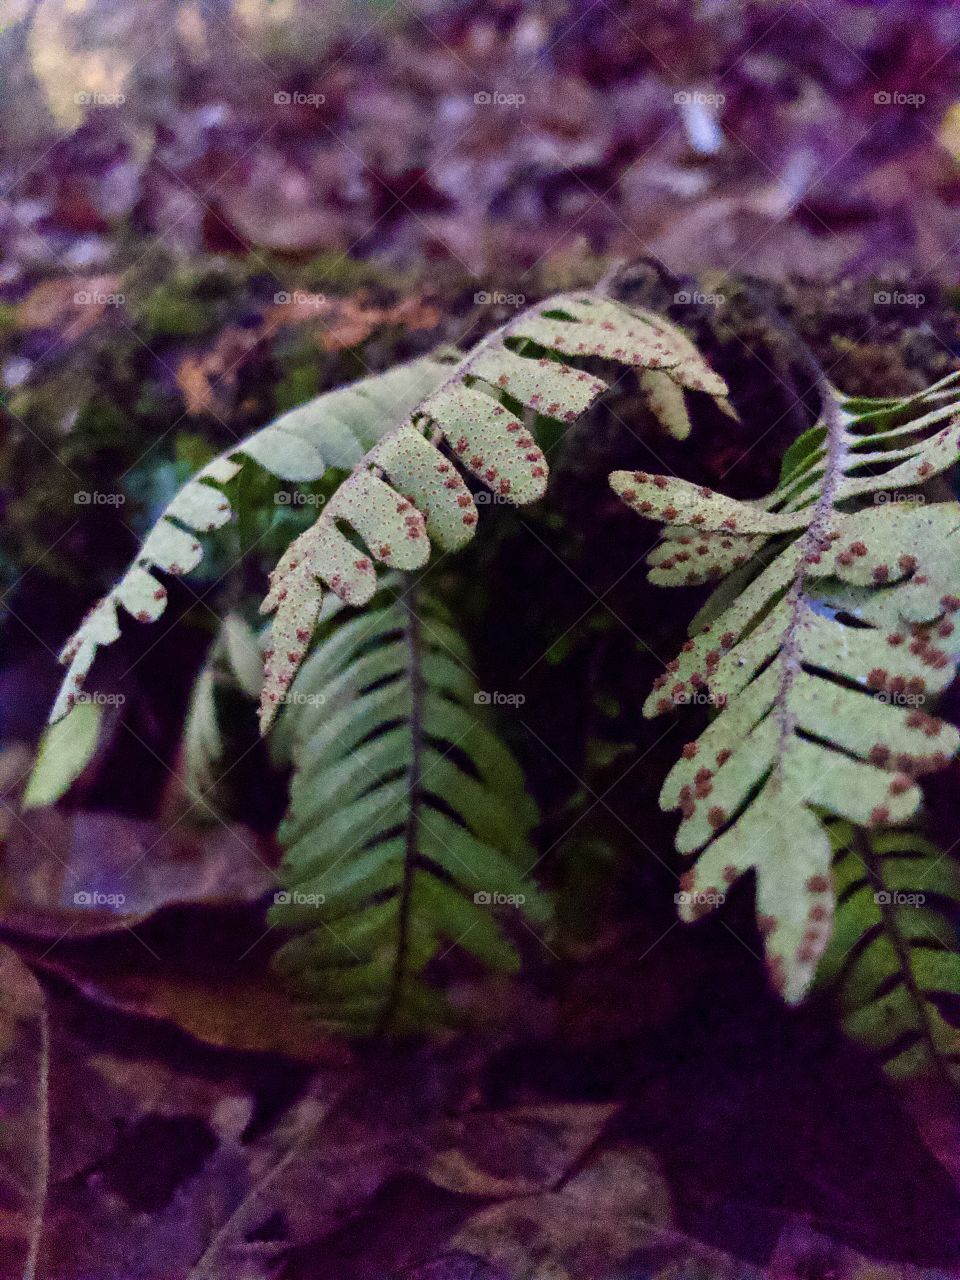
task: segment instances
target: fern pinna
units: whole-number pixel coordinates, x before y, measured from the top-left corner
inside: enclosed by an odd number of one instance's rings
[[[320,607],[323,583],[347,603],[364,604],[376,590],[375,560],[402,571],[420,567],[429,559],[429,541],[448,552],[472,539],[478,511],[453,459],[509,501],[523,505],[543,495],[548,464],[523,418],[540,416],[572,423],[609,385],[571,362],[589,356],[642,372],[650,407],[669,431],[682,435],[690,428],[682,402],[683,388],[706,392],[726,406],[726,387],[680,330],[654,313],[628,308],[595,292],[559,295],[519,314],[458,360],[424,359],[315,399],[210,462],[176,497],[150,532],[135,562],[115,588],[94,607],[62,652],[69,669],[51,714],[54,722],[70,711],[99,647],[119,639],[118,605],[141,622],[155,621],[165,609],[166,591],[154,573],[189,573],[203,558],[198,534],[213,531],[231,519],[230,487],[241,467],[237,454],[254,459],[274,475],[291,481],[318,480],[329,468],[350,470],[313,526],[291,544],[275,570],[263,610],[276,613],[261,708],[261,725],[266,731],[306,651]]]
[[[441,605],[409,582],[389,582],[364,613],[341,612],[300,671],[285,701],[275,737],[277,753],[294,764],[288,813],[279,834],[286,853],[281,872],[286,888],[269,914],[272,922],[304,930],[279,951],[277,964],[318,1022],[350,1032],[407,1031],[447,1019],[451,1012],[440,992],[424,978],[429,962],[457,948],[493,972],[516,970],[517,954],[497,923],[497,915],[512,908],[535,929],[547,920],[547,902],[525,873],[536,861],[529,834],[538,816],[517,763],[484,721],[466,646]]]
[[[907,822],[922,802],[916,776],[944,766],[957,751],[960,734],[926,709],[953,677],[958,648],[954,617],[959,609],[960,504],[917,491],[959,457],[958,373],[905,402],[846,402],[822,380],[822,419],[788,451],[777,488],[762,501],[737,501],[673,477],[619,471],[611,476],[612,488],[636,511],[669,527],[650,557],[652,581],[671,585],[722,580],[690,629],[690,637],[657,683],[643,710],[650,717],[697,701],[711,704],[716,714],[700,738],[687,744],[661,790],[662,807],[681,811],[677,848],[696,857],[682,879],[681,915],[693,919],[722,899],[721,888],[755,868],[758,918],[773,984],[791,1002],[804,996],[829,939],[834,906],[827,813],[869,830]]]
[[[914,830],[863,831],[840,819],[828,825],[834,854],[833,873],[837,904],[833,934],[818,971],[817,984],[831,996],[848,1033],[879,1055],[893,1076],[935,1075],[960,1084],[960,1031],[944,1018],[940,1005],[960,996],[960,957],[956,945],[957,914],[960,901],[960,870],[947,854]]]
[[[72,708],[99,648],[120,639],[118,607],[141,622],[155,622],[166,609],[167,591],[155,573],[188,574],[201,563],[204,551],[198,536],[220,528],[231,521],[237,484],[245,461],[253,461],[279,479],[294,482],[316,481],[331,467],[347,469],[355,465],[377,439],[446,377],[451,366],[446,358],[422,358],[377,376],[317,397],[293,410],[211,461],[178,492],[151,528],[134,562],[115,587],[93,607],[60,655],[68,670],[49,718],[55,723]]]
[[[482,341],[416,409],[409,419],[384,437],[343,482],[314,525],[291,544],[275,571],[263,610],[276,612],[266,670],[261,722],[267,728],[305,653],[321,603],[323,583],[346,602],[362,606],[376,590],[375,560],[400,570],[416,570],[428,561],[431,541],[444,551],[456,550],[472,538],[477,519],[476,505],[458,469],[459,464],[511,503],[524,504],[541,497],[547,484],[547,462],[524,419],[524,411],[572,423],[608,385],[570,362],[572,357],[598,357],[641,370],[661,372],[678,387],[706,391],[723,401],[727,387],[677,329],[653,314],[631,310],[596,294],[558,296],[517,317]],[[364,544],[360,549],[339,526],[351,528]]]

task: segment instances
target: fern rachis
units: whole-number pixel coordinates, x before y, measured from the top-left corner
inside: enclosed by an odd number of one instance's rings
[[[464,645],[442,607],[421,592],[389,583],[364,615],[339,615],[299,674],[277,724],[277,749],[295,764],[289,811],[280,833],[286,854],[281,874],[290,890],[271,911],[272,921],[304,930],[279,953],[278,964],[319,1021],[352,1031],[407,1030],[451,1016],[441,995],[423,974],[435,958],[459,947],[489,969],[512,973],[518,960],[488,905],[506,896],[535,928],[546,920],[546,901],[524,873],[535,861],[529,834],[537,816],[517,766],[480,717]]]
[[[833,905],[830,844],[819,815],[830,813],[867,828],[908,821],[922,800],[915,776],[945,764],[960,747],[957,731],[920,708],[950,683],[958,650],[954,626],[960,543],[960,505],[952,502],[857,504],[857,499],[921,485],[958,457],[956,374],[923,396],[859,415],[825,386],[822,421],[789,451],[778,488],[765,499],[741,503],[675,478],[619,471],[610,478],[615,491],[638,512],[669,525],[662,544],[649,557],[654,582],[675,583],[709,581],[730,574],[695,620],[689,639],[648,698],[644,714],[668,713],[700,692],[718,712],[699,740],[688,744],[662,789],[661,804],[681,810],[678,849],[698,855],[683,881],[682,914],[690,920],[717,901],[717,888],[753,868],[757,874],[757,908],[773,981],[789,1000],[799,999],[807,989],[829,938]],[[955,388],[944,404],[939,392]]]
[[[457,467],[463,467],[511,502],[522,504],[541,497],[547,481],[547,463],[531,432],[529,418],[541,415],[571,423],[607,388],[607,383],[570,362],[591,357],[633,368],[648,377],[644,388],[666,429],[683,436],[690,428],[682,402],[683,389],[707,392],[725,405],[726,387],[680,330],[659,316],[623,306],[596,292],[559,295],[515,316],[457,362],[425,358],[326,395],[290,412],[212,462],[181,490],[150,532],[135,562],[114,589],[93,608],[61,654],[69,669],[50,717],[56,721],[69,711],[100,647],[119,639],[118,606],[143,622],[155,621],[165,609],[166,591],[155,573],[188,574],[204,555],[198,533],[214,531],[232,518],[227,489],[247,456],[283,480],[317,480],[330,465],[352,468],[314,525],[292,543],[275,570],[263,609],[276,613],[273,644],[262,698],[261,723],[266,730],[304,655],[319,612],[323,584],[348,603],[363,604],[376,589],[375,560],[400,571],[421,567],[429,557],[431,541],[443,550],[456,550],[472,538],[478,511]]]
[[[863,832],[842,821],[829,824],[837,902],[836,926],[817,975],[818,986],[830,995],[849,1034],[880,1056],[893,1076],[933,1074],[960,1084],[960,1029],[945,1020],[939,1002],[960,997],[960,960],[956,940],[957,915],[960,910],[960,871],[948,855],[912,829]]]
[[[517,316],[481,342],[403,424],[390,433],[360,462],[313,525],[291,545],[273,575],[263,611],[276,613],[260,722],[267,728],[305,653],[322,600],[322,583],[351,604],[364,604],[376,589],[375,559],[398,570],[414,570],[426,564],[432,541],[442,550],[454,551],[473,538],[477,509],[454,463],[458,463],[509,501],[520,505],[541,497],[547,483],[547,462],[524,420],[515,413],[534,412],[572,422],[606,389],[606,383],[570,363],[570,357],[599,357],[642,370],[662,371],[679,386],[701,390],[723,399],[727,389],[680,331],[652,314],[633,311],[596,294],[562,295]],[[340,529],[350,527],[363,544],[359,547]]]

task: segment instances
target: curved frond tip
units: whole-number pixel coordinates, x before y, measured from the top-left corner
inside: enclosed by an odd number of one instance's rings
[[[543,496],[549,474],[546,459],[521,414],[524,408],[562,421],[573,422],[607,387],[607,383],[569,362],[572,357],[598,357],[665,377],[681,400],[683,387],[723,398],[727,389],[681,332],[660,318],[590,294],[556,296],[516,318],[479,344],[401,425],[380,440],[347,479],[313,525],[292,544],[275,570],[263,610],[276,613],[261,706],[261,726],[268,728],[307,650],[321,603],[323,583],[348,603],[362,606],[376,590],[375,560],[397,569],[414,570],[426,564],[432,542],[442,551],[455,551],[473,537],[478,509],[458,469],[462,468],[511,503],[523,505]],[[676,404],[672,401],[667,423],[677,425]]]
[[[202,536],[226,524],[233,514],[225,488],[250,458],[281,479],[296,482],[316,481],[330,466],[350,471],[315,524],[289,547],[274,572],[263,610],[276,613],[261,709],[261,727],[268,728],[310,642],[325,586],[349,603],[364,604],[376,589],[374,561],[405,571],[423,566],[433,545],[453,551],[472,538],[478,512],[460,470],[467,471],[511,503],[528,504],[544,494],[548,465],[525,420],[529,413],[572,423],[609,385],[573,362],[589,356],[636,369],[652,409],[667,430],[682,437],[690,428],[682,398],[685,390],[706,392],[725,404],[726,385],[706,364],[691,342],[669,321],[588,292],[557,296],[515,317],[460,360],[425,358],[323,396],[289,413],[211,462],[181,490],[150,531],[133,566],[87,616],[60,655],[69,668],[50,717],[57,721],[71,708],[100,647],[118,640],[120,610],[143,622],[156,621],[166,606],[166,589],[156,574],[187,574],[202,561]]]

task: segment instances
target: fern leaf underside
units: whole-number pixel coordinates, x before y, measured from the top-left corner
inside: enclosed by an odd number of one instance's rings
[[[404,571],[420,567],[428,560],[431,541],[443,550],[455,550],[473,537],[477,506],[452,459],[513,503],[531,502],[543,494],[548,472],[546,461],[523,418],[525,410],[571,423],[609,386],[570,361],[589,356],[638,370],[648,402],[667,430],[683,436],[690,428],[682,402],[684,389],[707,392],[726,406],[726,387],[678,328],[658,316],[589,293],[561,295],[520,314],[457,362],[425,358],[323,396],[289,413],[208,464],[178,494],[149,533],[136,560],[118,584],[89,613],[60,655],[69,668],[50,717],[55,722],[71,708],[100,647],[120,638],[118,606],[141,622],[155,621],[165,609],[166,591],[155,573],[186,574],[199,564],[204,552],[198,537],[228,523],[233,512],[224,488],[237,475],[245,455],[284,481],[316,481],[330,465],[351,470],[313,526],[291,544],[274,571],[263,611],[276,613],[261,705],[261,728],[268,729],[303,657],[317,619],[324,585],[349,603],[364,604],[377,588],[373,561]],[[449,457],[437,447],[446,439]]]
[[[677,849],[696,858],[682,879],[681,915],[692,920],[720,901],[721,887],[756,869],[758,917],[773,983],[790,1002],[802,998],[812,979],[832,928],[831,844],[821,816],[828,813],[867,828],[906,823],[922,802],[916,776],[944,766],[960,747],[957,730],[928,712],[932,701],[953,679],[958,650],[956,629],[960,503],[927,501],[913,491],[956,462],[960,450],[955,373],[927,393],[896,405],[850,410],[831,391],[821,421],[789,451],[777,489],[764,499],[743,503],[672,477],[616,472],[611,486],[636,512],[668,525],[662,543],[649,555],[652,581],[669,585],[722,580],[691,628],[690,638],[656,683],[643,711],[649,716],[703,702],[717,713],[700,738],[687,744],[662,788],[661,806],[681,810]]]
[[[446,377],[451,366],[440,359],[422,358],[393,370],[321,396],[286,414],[211,461],[176,494],[147,535],[136,559],[117,585],[93,607],[62,651],[59,659],[69,666],[49,719],[55,723],[72,708],[99,648],[114,642],[120,637],[118,607],[141,622],[155,622],[166,609],[167,591],[155,573],[190,574],[204,559],[199,535],[212,532],[230,521],[233,511],[224,487],[238,475],[245,459],[252,460],[281,480],[296,482],[316,481],[331,466],[347,469],[355,465],[377,438]]]
[[[661,371],[677,388],[699,389],[723,400],[727,389],[678,329],[657,317],[590,294],[558,296],[521,315],[480,343],[402,425],[383,438],[344,482],[313,526],[291,544],[272,576],[264,612],[276,611],[267,665],[260,723],[268,727],[306,652],[326,586],[350,604],[363,605],[376,590],[375,560],[398,570],[417,570],[428,561],[431,542],[444,551],[455,551],[474,536],[477,507],[458,469],[460,465],[511,503],[524,504],[539,498],[546,488],[548,463],[524,420],[524,410],[572,423],[609,385],[569,362],[574,357],[596,357],[641,370]],[[351,529],[359,543],[347,536],[341,526]]]

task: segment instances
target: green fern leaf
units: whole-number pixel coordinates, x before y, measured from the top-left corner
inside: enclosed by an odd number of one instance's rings
[[[532,435],[510,407],[523,407],[562,421],[574,421],[608,385],[569,362],[571,357],[598,357],[644,371],[656,371],[673,389],[659,416],[676,435],[690,429],[685,413],[681,421],[676,398],[686,388],[725,398],[726,384],[710,370],[688,339],[667,321],[590,293],[557,296],[519,315],[480,343],[415,410],[409,419],[374,446],[335,494],[313,526],[293,542],[275,570],[263,610],[276,613],[261,708],[261,726],[269,725],[306,652],[321,604],[323,583],[349,604],[366,604],[376,589],[375,560],[399,570],[416,570],[428,561],[431,542],[444,551],[456,550],[472,538],[477,520],[476,504],[455,466],[438,448],[446,440],[452,458],[511,503],[524,504],[543,496],[547,480],[547,461]],[[343,533],[348,525],[362,546]]]
[[[340,615],[298,674],[276,726],[274,746],[295,765],[288,812],[279,834],[286,853],[281,871],[286,888],[270,911],[270,922],[303,930],[279,951],[277,965],[321,1023],[359,1034],[380,1030],[408,1031],[450,1016],[442,995],[423,978],[430,961],[457,946],[492,971],[514,972],[518,958],[497,923],[492,904],[507,898],[534,927],[547,919],[547,902],[524,873],[535,861],[529,834],[538,817],[517,764],[480,717],[465,644],[436,601],[386,588],[363,615]]]
[[[834,932],[818,971],[818,985],[831,994],[848,1033],[881,1057],[892,1076],[936,1075],[960,1085],[960,1029],[946,1021],[937,1005],[937,996],[960,996],[960,958],[956,946],[956,916],[960,900],[960,869],[941,849],[911,830],[862,833],[843,821],[829,824],[837,907]]]
[[[757,909],[773,984],[792,1002],[804,995],[831,933],[831,844],[822,824],[822,811],[868,827],[907,822],[922,800],[915,776],[944,766],[960,746],[957,730],[923,710],[953,677],[958,648],[952,615],[959,610],[960,505],[903,494],[957,461],[957,374],[911,400],[857,414],[826,386],[822,421],[791,449],[775,492],[758,501],[743,503],[675,478],[617,471],[611,478],[612,487],[634,510],[670,526],[661,545],[650,556],[652,582],[694,584],[726,577],[695,621],[684,649],[657,681],[643,711],[649,716],[701,701],[718,712],[704,733],[687,747],[664,784],[660,803],[683,814],[676,841],[681,852],[698,855],[682,881],[681,915],[692,920],[722,899],[722,888],[752,868],[757,874]]]
[[[142,623],[156,621],[166,608],[166,590],[155,574],[159,571],[176,575],[189,573],[199,565],[204,553],[197,534],[211,532],[227,523],[232,516],[231,504],[223,488],[241,471],[244,458],[252,459],[278,478],[298,482],[320,479],[328,466],[348,469],[356,464],[371,445],[446,377],[451,367],[447,360],[425,358],[317,398],[285,415],[210,462],[179,491],[147,536],[136,560],[117,585],[93,608],[62,651],[61,661],[70,665],[49,719],[55,723],[71,709],[99,648],[119,639],[118,605]]]

